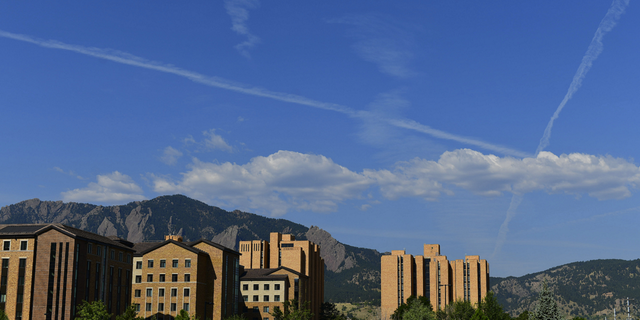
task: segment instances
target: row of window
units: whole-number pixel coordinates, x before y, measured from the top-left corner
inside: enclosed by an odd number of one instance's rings
[[[163,303],[158,303],[158,307],[157,311],[160,312],[164,312],[165,310],[165,304]],[[172,312],[176,312],[177,310],[177,304],[175,303],[170,303],[170,311]],[[146,303],[145,306],[145,311],[149,311],[148,312],[152,311],[152,303]],[[189,311],[190,305],[189,303],[183,303],[183,308],[185,311]],[[136,312],[140,312],[140,304],[134,304]]]
[[[270,290],[270,284],[264,284],[263,286],[263,290]],[[243,284],[243,291],[249,290],[249,284]],[[280,290],[281,288],[280,284],[274,284],[274,290]],[[259,284],[253,284],[253,290],[260,290],[259,288]]]
[[[177,297],[178,295],[178,288],[171,288],[170,291],[170,296],[173,297]],[[165,297],[165,288],[158,288],[158,297]],[[153,297],[153,288],[147,288],[146,291],[146,297]],[[190,295],[190,288],[183,288],[183,296],[185,297],[189,297]],[[138,298],[141,297],[141,289],[136,289],[134,292],[134,297]]]
[[[166,280],[166,275],[164,274],[159,274],[158,277],[158,282],[165,282]],[[147,274],[147,282],[149,283],[154,281],[154,275],[152,274]],[[171,277],[171,282],[178,282],[178,274],[172,274]],[[184,274],[183,278],[183,282],[190,282],[190,274]],[[136,275],[135,279],[135,283],[142,283],[142,275]]]
[[[3,243],[3,251],[10,251],[11,249],[11,240],[4,240]],[[20,243],[20,249],[18,250],[24,251],[28,250],[28,240],[21,240]]]
[[[172,267],[174,268],[178,268],[179,266],[179,259],[173,259],[172,262]],[[166,261],[165,259],[161,259],[160,261],[159,259],[159,267],[161,268],[165,268],[166,266]],[[186,268],[190,268],[191,266],[191,260],[189,259],[185,259],[184,263],[184,267]],[[153,268],[154,266],[154,260],[149,259],[147,262],[148,268]],[[137,261],[136,264],[136,269],[142,269],[142,261]]]
[[[268,295],[263,295],[263,297],[262,301],[259,300],[259,295],[253,295],[252,298],[252,302],[266,302],[270,302],[270,296]],[[273,301],[275,302],[279,302],[280,300],[280,295],[274,295],[273,297]],[[249,296],[247,295],[243,295],[243,300],[246,302],[248,302]]]

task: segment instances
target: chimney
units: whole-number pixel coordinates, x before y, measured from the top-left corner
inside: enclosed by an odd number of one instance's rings
[[[183,242],[183,240],[182,236],[178,235],[166,235],[165,238],[165,240],[173,240],[179,242]]]

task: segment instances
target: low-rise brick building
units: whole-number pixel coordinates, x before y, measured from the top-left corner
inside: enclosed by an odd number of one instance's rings
[[[300,292],[304,292],[309,282],[309,277],[294,270],[284,267],[270,269],[248,269],[243,271],[240,278],[242,299],[243,303],[242,310],[244,316],[250,320],[259,320],[272,319],[271,313],[277,308],[282,308],[283,301],[294,300],[300,300]]]

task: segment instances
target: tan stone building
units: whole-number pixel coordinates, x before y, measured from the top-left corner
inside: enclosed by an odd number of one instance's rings
[[[159,320],[168,320],[173,318],[183,309],[193,315],[197,315],[202,319],[220,320],[239,313],[240,281],[239,253],[233,250],[207,240],[203,240],[187,243],[182,242],[182,236],[167,236],[164,242],[135,244],[134,270],[132,282],[133,296],[132,301],[139,315],[145,318],[155,317]]]
[[[381,310],[383,318],[389,318],[400,304],[404,303],[411,295],[428,297],[434,309],[443,309],[447,304],[457,300],[468,301],[475,304],[486,296],[489,289],[489,267],[487,261],[479,258],[479,256],[465,256],[465,259],[449,261],[446,256],[440,255],[440,244],[424,244],[424,255],[415,257],[402,250],[393,250],[390,255],[382,255],[381,260]]]
[[[130,288],[132,270],[131,266],[133,254],[132,244],[122,239],[105,237],[61,224],[24,224],[22,225],[0,225],[0,261],[0,309],[3,309],[10,319],[21,320],[72,320],[75,316],[77,307],[83,300],[90,301],[100,300],[104,302],[109,312],[115,314],[122,314],[130,302],[131,295]]]
[[[308,302],[315,319],[318,319],[320,312],[320,308],[324,300],[324,261],[320,255],[320,246],[308,240],[295,240],[295,236],[288,234],[283,234],[275,232],[270,234],[270,242],[260,240],[252,241],[240,241],[239,248],[242,255],[240,259],[240,263],[247,271],[250,269],[275,269],[281,267],[285,267],[308,277],[308,285],[300,290],[297,300],[301,302]]]
[[[271,314],[276,307],[282,308],[282,302],[294,299],[299,300],[299,293],[305,289],[308,285],[309,277],[286,267],[281,267],[273,269],[248,269],[243,272],[240,279],[241,283],[242,304],[242,312],[245,317],[250,320],[259,320],[272,319]]]

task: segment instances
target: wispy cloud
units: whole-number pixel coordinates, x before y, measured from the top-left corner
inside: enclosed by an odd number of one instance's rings
[[[72,190],[61,193],[64,201],[83,202],[121,203],[127,201],[133,201],[146,199],[141,188],[127,175],[115,171],[110,174],[97,176],[97,182],[92,182],[85,188]]]
[[[249,18],[249,9],[256,9],[259,5],[259,1],[255,0],[225,0],[225,8],[232,21],[232,30],[238,34],[247,37],[245,41],[235,46],[235,47],[241,54],[247,58],[251,58],[249,51],[251,49],[260,42],[260,38],[251,33],[247,25],[247,21]]]
[[[601,22],[577,70],[566,94],[554,113],[545,129],[536,152],[536,154],[542,151],[548,146],[552,128],[555,121],[566,104],[572,97],[575,92],[581,87],[583,80],[595,61],[603,50],[603,45],[602,41],[605,35],[614,28],[629,3],[629,0],[614,0],[606,15]]]
[[[223,137],[215,133],[215,129],[211,129],[208,131],[204,131],[203,134],[206,137],[203,143],[204,147],[210,150],[214,150],[218,149],[230,152],[234,149],[225,141]]]
[[[544,191],[550,194],[564,193],[579,196],[586,195],[602,200],[627,198],[640,181],[640,168],[625,160],[606,156],[585,155],[577,153],[557,156],[549,152],[541,152],[537,157],[521,159],[488,155],[469,149],[461,149],[443,153],[438,161],[419,159],[397,163],[392,170],[366,169],[359,173],[335,163],[330,159],[321,155],[305,154],[289,151],[280,151],[266,157],[256,157],[246,164],[203,162],[195,158],[180,180],[172,180],[167,177],[152,176],[154,191],[161,193],[183,193],[196,198],[242,208],[269,212],[273,215],[282,215],[291,210],[335,211],[339,203],[353,199],[365,199],[369,204],[362,205],[361,209],[366,210],[372,202],[364,197],[363,193],[373,187],[379,190],[383,197],[393,200],[401,198],[419,198],[430,201],[437,200],[442,194],[453,195],[452,185],[482,196],[498,196],[504,193],[519,195],[535,191]],[[512,205],[511,218],[519,201],[513,201]],[[500,228],[506,233],[509,223]]]
[[[409,49],[412,45],[413,41],[409,28],[398,21],[391,18],[372,14],[366,15],[357,15],[349,16],[338,19],[329,20],[329,23],[338,23],[350,25],[354,28],[348,31],[348,36],[357,39],[353,46],[354,50],[365,60],[376,64],[381,72],[393,76],[400,78],[406,78],[415,74],[408,66],[413,57],[413,52]]]
[[[558,118],[560,113],[572,96],[581,86],[584,78],[590,69],[593,63],[603,50],[603,45],[602,41],[605,34],[613,29],[620,17],[624,12],[630,0],[613,0],[611,6],[597,29],[593,38],[572,81],[566,94],[549,121],[544,131],[536,151],[536,155],[539,154],[548,146],[554,121]],[[500,228],[493,254],[494,256],[499,253],[506,240],[508,225],[510,221],[516,213],[521,200],[521,196],[514,195],[504,221]]]
[[[86,179],[85,178],[79,175],[78,175],[74,172],[70,170],[69,171],[65,171],[59,167],[54,167],[53,169],[58,172],[71,176],[72,176],[78,179],[82,180]]]
[[[163,154],[160,158],[160,160],[164,163],[168,165],[174,165],[176,164],[178,159],[183,156],[182,152],[170,146],[169,146],[164,149]]]
[[[162,72],[177,75],[208,86],[224,89],[244,94],[262,97],[295,104],[305,106],[338,112],[354,118],[373,117],[378,116],[366,111],[358,111],[342,105],[315,100],[297,95],[272,91],[263,88],[248,86],[217,77],[207,76],[196,72],[190,71],[173,66],[147,60],[124,52],[67,44],[53,40],[43,40],[24,35],[12,33],[0,30],[0,37],[8,38],[33,44],[47,48],[65,50],[115,62]],[[455,141],[509,155],[523,157],[529,154],[517,150],[481,141],[473,138],[463,137],[441,131],[411,120],[396,118],[380,118],[394,126],[423,133],[437,138]]]

